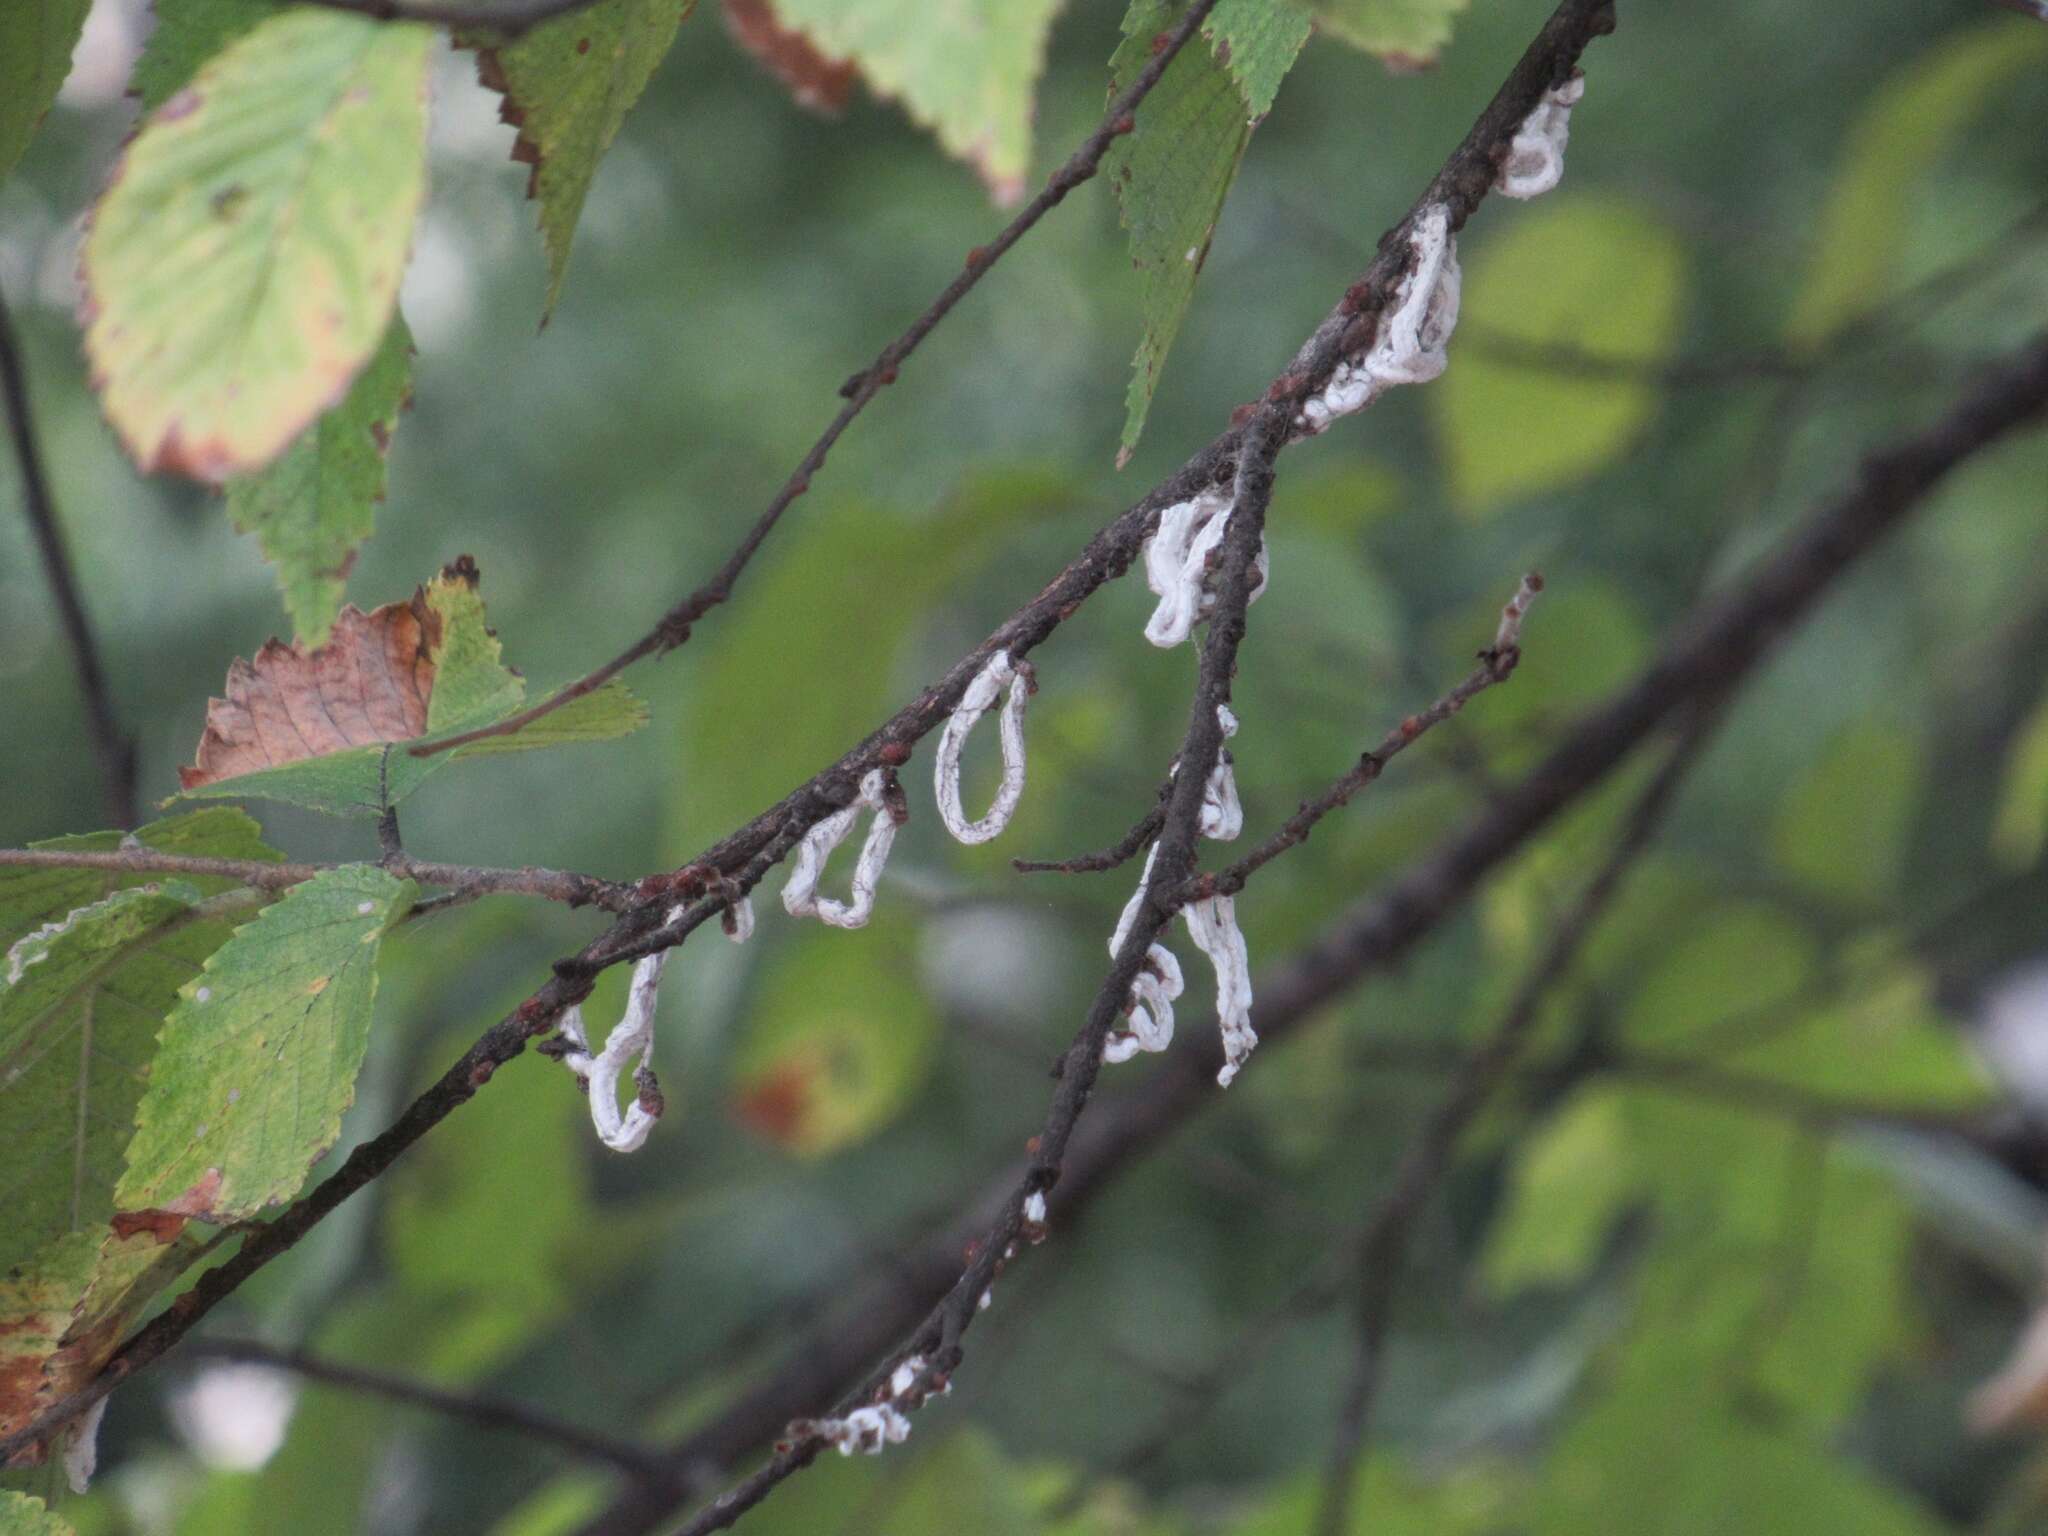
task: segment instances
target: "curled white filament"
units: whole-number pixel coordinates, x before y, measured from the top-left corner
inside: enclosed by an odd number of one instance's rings
[[[1174,1031],[1173,1001],[1184,991],[1184,979],[1177,957],[1160,943],[1149,946],[1138,974],[1133,980],[1126,1006],[1130,1027],[1113,1031],[1105,1040],[1103,1060],[1111,1064],[1127,1061],[1140,1052],[1164,1052],[1171,1043]],[[1113,958],[1120,952],[1141,907],[1157,853],[1156,842],[1148,853],[1138,886],[1123,910],[1108,947]]]
[[[1209,559],[1224,538],[1233,502],[1229,494],[1214,488],[1162,510],[1157,531],[1143,548],[1148,586],[1161,599],[1145,628],[1145,637],[1156,646],[1169,648],[1186,640],[1194,624],[1214,610],[1215,594],[1209,587]],[[1269,572],[1269,558],[1263,537],[1252,568],[1249,601],[1263,594]]]
[[[1242,831],[1243,813],[1234,779],[1232,761],[1227,749],[1221,749],[1205,787],[1198,825],[1202,835],[1211,839],[1227,841],[1235,839]],[[1228,706],[1219,704],[1217,708],[1218,721],[1226,741],[1238,732],[1238,720]]]
[[[942,732],[937,751],[935,794],[940,817],[949,832],[961,843],[972,845],[989,841],[1003,832],[1015,811],[1025,786],[1026,766],[1023,717],[1032,682],[1028,664],[1015,664],[1007,652],[998,652],[969,684]],[[966,739],[981,716],[995,705],[1005,683],[1010,691],[998,718],[1004,776],[988,813],[977,821],[967,822],[961,805],[960,762]]]
[[[1575,69],[1570,79],[1546,92],[1515,132],[1497,178],[1495,187],[1504,197],[1530,199],[1555,188],[1562,178],[1571,110],[1584,94],[1584,74]]]
[[[865,926],[872,913],[877,885],[898,827],[885,798],[883,770],[875,769],[864,775],[856,801],[810,828],[792,855],[790,874],[782,893],[783,906],[793,917],[814,916],[830,925],[850,929]],[[862,810],[872,811],[873,817],[852,877],[850,903],[817,896],[817,886],[831,852],[845,839]]]
[[[1409,238],[1413,262],[1383,315],[1373,343],[1363,354],[1340,361],[1323,390],[1305,402],[1296,423],[1311,433],[1321,433],[1337,418],[1365,409],[1390,386],[1431,382],[1447,367],[1447,345],[1458,318],[1461,294],[1461,274],[1447,205],[1435,202],[1416,219]]]
[[[739,900],[728,905],[722,924],[723,930],[730,941],[742,945],[752,936],[755,925],[755,917],[750,896],[743,896]]]
[[[1248,952],[1234,913],[1234,898],[1222,894],[1187,904],[1181,911],[1192,937],[1211,963],[1217,979],[1217,1011],[1226,1061],[1217,1078],[1219,1085],[1227,1088],[1258,1041],[1249,1019],[1253,999]]]
[[[643,1145],[663,1110],[663,1101],[650,1066],[659,983],[669,955],[665,949],[642,959],[634,965],[625,1013],[607,1037],[602,1052],[591,1056],[580,1004],[567,1009],[560,1020],[560,1032],[572,1047],[562,1055],[562,1062],[585,1083],[594,1126],[601,1143],[614,1151],[631,1152]],[[637,1057],[634,1100],[622,1114],[618,1101],[618,1085],[628,1062]],[[680,913],[680,907],[669,914],[671,923]]]

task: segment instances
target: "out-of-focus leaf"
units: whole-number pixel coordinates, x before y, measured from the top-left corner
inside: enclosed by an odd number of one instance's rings
[[[782,25],[770,0],[724,0],[723,13],[730,33],[789,89],[793,98],[801,105],[827,115],[837,115],[847,102],[859,73],[853,62],[826,58],[801,31]]]
[[[410,394],[411,337],[402,316],[395,315],[377,352],[340,405],[327,412],[266,469],[228,483],[228,512],[238,529],[257,535],[266,558],[274,565],[285,606],[301,643],[317,646],[328,638],[358,546],[372,533],[375,505],[385,498],[387,445]]]
[[[232,932],[228,920],[196,916],[192,904],[230,885],[220,880],[178,880],[86,870],[0,870],[0,942],[10,946],[0,977],[0,1146],[7,1148],[0,1200],[8,1219],[0,1225],[0,1269],[15,1264],[60,1233],[97,1227],[113,1212],[111,1195],[164,1017],[182,984]],[[135,835],[146,847],[185,854],[275,860],[253,821],[236,809],[213,808],[145,826]],[[53,840],[38,847],[71,851],[112,851],[123,834],[106,833]]]
[[[913,120],[932,131],[947,152],[971,163],[1000,203],[1021,198],[1030,161],[1032,96],[1058,0],[956,0],[941,6],[915,0],[771,0],[782,25],[804,33],[827,59],[851,61],[877,94],[900,102]]]
[[[69,70],[72,54],[82,32],[90,0],[0,0],[0,35],[7,43],[0,51],[0,179],[11,173],[53,102]]]
[[[1451,39],[1454,18],[1466,11],[1471,0],[1308,0],[1320,30],[1341,41],[1364,50],[1384,60],[1390,69],[1415,70],[1432,66]]]
[[[454,734],[504,718],[524,703],[525,680],[502,663],[500,642],[486,624],[477,568],[464,556],[406,602],[388,604],[368,614],[344,607],[328,644],[315,648],[272,641],[250,663],[238,659],[230,669],[225,699],[213,699],[194,764],[179,771],[185,797],[249,796],[277,799],[338,815],[373,815],[404,797],[449,759],[612,738],[645,724],[645,708],[616,681],[514,734],[419,758],[406,749],[422,740]]]
[[[968,1427],[946,1435],[940,1443],[925,1450],[907,1476],[907,1482],[891,1511],[887,1527],[898,1536],[953,1536],[956,1532],[973,1531],[979,1536],[1037,1536],[1040,1526],[1026,1471],[1007,1459],[987,1433]]]
[[[105,412],[144,470],[170,469],[213,482],[264,466],[344,391],[371,356],[389,324],[424,187],[427,30],[330,11],[300,10],[274,17],[233,43],[158,108],[129,147],[96,213],[80,259],[89,317],[85,342]]]
[[[2008,83],[2048,64],[2048,34],[2036,23],[2000,17],[1954,34],[1883,82],[1852,127],[1848,148],[1827,202],[1813,227],[1813,255],[1786,326],[1786,338],[1795,345],[1814,346],[1893,288],[1909,203],[1921,184],[1991,97]]]
[[[1142,333],[1127,397],[1127,415],[1118,462],[1127,462],[1139,439],[1167,353],[1181,325],[1227,194],[1263,101],[1267,106],[1308,33],[1306,15],[1284,6],[1254,7],[1251,0],[1224,0],[1203,25],[1212,48],[1195,41],[1183,48],[1136,112],[1134,132],[1120,137],[1105,157],[1104,170],[1114,187],[1140,280]],[[1111,59],[1111,93],[1123,90],[1151,58],[1156,40],[1174,26],[1185,8],[1174,0],[1135,0],[1121,25],[1125,39]],[[1225,40],[1233,41],[1227,65],[1221,58]]]
[[[1718,1030],[1762,1030],[1786,1021],[1779,1016],[1794,1004],[1814,974],[1813,942],[1788,913],[1761,904],[1730,902],[1703,918],[1668,949],[1643,978],[1623,1011],[1623,1031],[1630,1044],[1666,1048],[1703,1043]]]
[[[54,1359],[89,1284],[98,1261],[99,1233],[84,1230],[55,1240],[12,1268],[0,1280],[0,1435],[11,1434],[33,1420],[42,1409],[64,1396],[70,1384]],[[39,1458],[21,1464],[40,1464]]]
[[[2029,867],[2048,846],[2048,692],[2043,695],[2016,732],[2007,756],[1998,809],[1992,833],[1992,851],[2001,864],[2013,869]]]
[[[1591,1267],[1616,1217],[1641,1188],[1642,1171],[1636,1164],[1623,1108],[1613,1091],[1597,1087],[1580,1092],[1524,1145],[1513,1166],[1505,1210],[1495,1220],[1483,1262],[1484,1280],[1493,1294],[1505,1296],[1523,1288],[1577,1280]]]
[[[1810,889],[1855,907],[1882,906],[1897,896],[1911,823],[1925,782],[1926,762],[1912,735],[1901,724],[1873,721],[1858,722],[1839,732],[1781,801],[1772,831],[1772,850],[1780,867]]]
[[[383,935],[410,907],[415,887],[371,866],[344,866],[301,884],[236,933],[183,988],[165,1027],[115,1198],[120,1209],[219,1220],[243,1218],[296,1193],[313,1163],[335,1141],[367,1045],[376,981],[376,950]]]
[[[542,314],[551,313],[560,296],[577,222],[600,162],[671,45],[695,0],[607,0],[543,23],[510,42],[494,43],[486,32],[465,33],[458,40],[477,51],[479,80],[502,96],[500,117],[520,130],[512,156],[532,167],[527,193],[540,204],[540,226],[549,269],[549,284]]]
[[[50,1512],[42,1499],[9,1490],[0,1490],[0,1530],[11,1536],[75,1536],[74,1528],[67,1522]]]
[[[910,933],[884,911],[856,937],[808,923],[790,938],[767,975],[744,1029],[734,1065],[736,1114],[752,1129],[801,1156],[824,1156],[874,1134],[908,1103],[929,1065],[939,1020],[917,983]]]
[[[1469,515],[1484,516],[1508,503],[1575,483],[1610,464],[1626,450],[1657,410],[1664,391],[1648,376],[1593,377],[1543,366],[1536,356],[1549,347],[1619,362],[1652,364],[1670,354],[1678,334],[1685,283],[1684,247],[1671,229],[1634,202],[1570,194],[1547,199],[1475,249],[1466,265],[1461,327],[1446,376],[1425,392],[1457,502]]]
[[[156,0],[152,7],[156,22],[135,65],[129,89],[138,100],[142,115],[149,115],[191,80],[200,68],[232,42],[279,12],[280,7],[269,0]]]
[[[1495,1470],[1469,1465],[1430,1483],[1407,1471],[1391,1454],[1368,1455],[1354,1475],[1352,1536],[1457,1536],[1499,1529],[1512,1512],[1504,1505],[1501,1481]],[[1316,1528],[1316,1518],[1325,1494],[1321,1478],[1298,1478],[1289,1481],[1253,1513],[1224,1527],[1230,1536],[1295,1536]]]

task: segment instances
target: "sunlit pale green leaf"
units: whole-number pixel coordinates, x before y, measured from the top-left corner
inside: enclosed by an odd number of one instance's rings
[[[2043,696],[2020,725],[2009,748],[1992,839],[1993,850],[2000,862],[2010,868],[2024,868],[2039,859],[2048,842],[2048,693]]]
[[[1104,160],[1140,277],[1142,334],[1129,391],[1119,461],[1127,460],[1137,443],[1170,346],[1179,329],[1256,116],[1254,99],[1268,104],[1308,33],[1305,17],[1284,7],[1253,9],[1249,0],[1226,1],[1205,23],[1205,34],[1217,47],[1194,40],[1183,48],[1135,114],[1135,131],[1119,138]],[[1174,26],[1184,8],[1173,0],[1135,0],[1123,21],[1124,41],[1111,59],[1112,91],[1122,91],[1152,57],[1154,40]],[[1225,39],[1235,42],[1227,65],[1218,57]]]
[[[1786,326],[1787,339],[1796,344],[1816,344],[1899,285],[1896,275],[1908,212],[1927,175],[1951,151],[1962,132],[2003,86],[2048,65],[2048,31],[2035,21],[1997,17],[1946,38],[1881,84],[1851,128],[1843,162],[1824,208],[1812,226],[1810,262]]]
[[[229,44],[281,10],[272,0],[155,0],[151,8],[156,19],[131,77],[130,88],[144,115],[150,114],[190,81],[200,68]]]
[[[1460,326],[1447,375],[1425,392],[1458,505],[1475,516],[1574,483],[1612,463],[1633,443],[1657,409],[1663,393],[1653,378],[1624,371],[1630,362],[1651,363],[1670,355],[1679,331],[1685,285],[1684,251],[1675,233],[1637,202],[1567,192],[1548,198],[1472,244],[1466,259]],[[1623,364],[1615,376],[1594,376],[1541,361],[1545,347]]]
[[[11,173],[56,97],[66,75],[89,8],[89,0],[0,0],[0,37],[6,40],[0,51],[0,179]]]
[[[1580,1092],[1519,1151],[1513,1165],[1505,1208],[1497,1218],[1487,1245],[1483,1270],[1489,1289],[1502,1296],[1526,1287],[1575,1281],[1591,1267],[1617,1217],[1643,1182],[1620,1101],[1611,1091],[1598,1088]]]
[[[801,1156],[823,1156],[875,1133],[904,1107],[925,1075],[939,1025],[932,1003],[916,983],[909,931],[884,909],[856,938],[813,924],[803,925],[778,952],[745,1024],[734,1065],[736,1112],[752,1129]]]
[[[347,388],[387,332],[424,187],[427,30],[309,8],[274,17],[229,46],[158,108],[129,147],[97,209],[80,259],[88,312],[86,347],[108,417],[139,464],[215,480],[264,466]]]
[[[11,1536],[75,1536],[74,1529],[69,1523],[50,1512],[42,1499],[9,1490],[0,1490],[0,1530]]]
[[[599,164],[670,47],[695,0],[606,0],[536,26],[514,41],[494,44],[486,33],[463,34],[461,41],[477,49],[479,75],[485,85],[503,94],[502,115],[520,129],[514,157],[533,166],[527,191],[539,203],[541,232],[550,271],[543,313],[551,313],[561,293],[576,226]]]
[[[228,484],[228,513],[241,531],[256,534],[266,557],[276,568],[278,584],[297,636],[308,645],[318,645],[327,639],[358,547],[372,532],[375,506],[385,495],[387,445],[410,392],[411,337],[401,315],[396,316],[378,350],[339,406],[325,413],[267,468]]]
[[[1780,867],[1810,889],[1852,906],[1881,906],[1897,897],[1908,838],[1928,767],[1920,745],[1902,722],[1873,720],[1855,724],[1838,733],[1782,799],[1772,830],[1772,850]]]
[[[1814,976],[1813,941],[1787,912],[1759,904],[1729,902],[1682,934],[1645,974],[1623,1012],[1623,1026],[1630,1042],[1660,1048],[1739,1043],[1797,1018],[1790,1011]]]
[[[0,969],[0,1144],[8,1148],[0,1197],[9,1218],[0,1225],[0,1268],[15,1264],[56,1234],[94,1228],[105,1221],[163,1019],[181,986],[230,935],[232,911],[205,916],[196,905],[229,882],[109,874],[101,871],[0,869],[0,941],[11,945]],[[178,853],[270,860],[279,856],[260,842],[255,824],[239,811],[218,807],[146,826],[136,835],[145,846]],[[111,851],[121,834],[105,833],[40,845],[74,851]]]
[[[1454,19],[1468,8],[1471,0],[1307,0],[1321,32],[1384,59],[1390,68],[1413,69],[1433,64],[1451,38]]]
[[[377,946],[386,930],[409,908],[415,888],[371,866],[344,866],[298,886],[235,934],[184,987],[165,1027],[115,1200],[123,1210],[164,1209],[215,1220],[244,1217],[297,1192],[313,1162],[334,1142],[366,1048],[375,988]]]
[[[959,0],[937,7],[917,0],[773,0],[779,22],[803,33],[826,57],[854,62],[876,94],[900,102],[913,120],[930,129],[948,152],[972,164],[1000,202],[1021,197],[1030,163],[1033,90],[1044,59],[1047,39],[1060,0]]]

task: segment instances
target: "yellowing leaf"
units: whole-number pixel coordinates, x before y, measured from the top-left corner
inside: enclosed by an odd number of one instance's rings
[[[185,986],[165,1025],[114,1200],[122,1212],[162,1212],[214,1221],[243,1218],[296,1193],[311,1166],[335,1141],[367,1044],[375,986],[378,941],[411,905],[415,887],[372,866],[343,866],[297,886],[233,936]]]
[[[89,8],[89,0],[0,0],[0,37],[6,40],[0,51],[0,179],[11,173],[56,97],[66,75]]]
[[[390,321],[424,185],[427,30],[305,8],[279,15],[233,43],[157,110],[128,148],[94,217],[81,260],[87,307],[86,349],[107,416],[138,464],[214,481],[262,467],[345,391],[381,340]]]
[[[769,0],[724,0],[723,13],[731,35],[787,87],[798,104],[828,115],[835,115],[844,107],[859,73],[851,62],[828,59],[802,33],[781,24]]]
[[[919,0],[771,0],[779,22],[804,34],[827,59],[851,61],[876,93],[900,102],[912,119],[933,132],[944,149],[974,166],[999,202],[1013,202],[1022,195],[1029,166],[1033,87],[1043,64],[1047,36],[1061,0],[951,0],[941,5]]]
[[[1382,58],[1392,70],[1413,70],[1431,66],[1451,39],[1453,19],[1467,9],[1471,0],[1308,0],[1320,30],[1334,38]]]
[[[376,355],[355,381],[342,403],[324,414],[268,468],[228,483],[228,513],[240,531],[257,534],[265,556],[275,567],[287,612],[302,643],[317,645],[328,639],[357,549],[372,531],[375,504],[384,499],[387,449],[401,410],[409,399],[411,338],[402,316],[395,316]]]
[[[2039,858],[2048,843],[2048,694],[2044,694],[2022,723],[2010,747],[1992,837],[1992,849],[1999,862],[2010,869],[2023,869]]]
[[[1548,198],[1472,251],[1466,263],[1461,327],[1446,376],[1425,393],[1457,503],[1472,516],[1487,515],[1505,504],[1575,483],[1612,462],[1634,441],[1661,402],[1662,389],[1646,377],[1584,377],[1545,369],[1530,357],[1548,346],[1648,364],[1669,355],[1678,334],[1685,277],[1683,250],[1675,233],[1636,204],[1600,197],[1564,194]],[[1489,352],[1487,338],[1499,338],[1506,348]]]
[[[2048,30],[2024,19],[2000,18],[1954,34],[1890,77],[1876,92],[1851,129],[1845,161],[1812,232],[1812,260],[1786,325],[1786,340],[1796,345],[1815,345],[1843,323],[1879,301],[1893,285],[1907,213],[1913,193],[1994,93],[2011,81],[2048,65]]]
[[[487,34],[467,33],[459,41],[477,50],[479,80],[502,97],[500,117],[519,130],[512,157],[532,167],[527,193],[540,204],[540,225],[550,273],[543,314],[551,312],[560,296],[577,222],[600,162],[671,45],[694,0],[606,0],[544,23],[508,43],[493,43]]]

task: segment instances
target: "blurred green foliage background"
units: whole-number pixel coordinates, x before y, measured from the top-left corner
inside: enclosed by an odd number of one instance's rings
[[[1987,455],[1838,591],[1737,704],[1635,888],[1551,1010],[1540,1060],[1488,1118],[1417,1236],[1359,1531],[2009,1531],[2042,1527],[2045,1465],[2028,1433],[1970,1434],[1963,1398],[2000,1363],[2041,1290],[2048,943],[2048,439]],[[1859,453],[1935,415],[1969,371],[2048,317],[2048,27],[1973,4],[1745,4],[1639,7],[1590,54],[1563,188],[1533,205],[1488,204],[1465,234],[1466,308],[1449,373],[1287,455],[1272,518],[1273,569],[1237,683],[1237,776],[1256,832],[1462,674],[1521,569],[1548,575],[1522,666],[1242,898],[1254,960],[1275,960],[1461,820],[1651,652],[1674,618],[1848,475]],[[716,1414],[803,1318],[1015,1159],[1089,993],[1129,877],[1054,882],[1007,866],[1109,842],[1146,807],[1184,719],[1191,654],[1141,644],[1146,594],[1128,580],[1100,594],[1038,657],[1030,790],[1008,835],[973,851],[944,839],[919,790],[872,927],[853,935],[786,921],[769,895],[752,945],[691,944],[672,968],[661,1047],[670,1114],[638,1157],[603,1154],[565,1073],[529,1055],[210,1325],[506,1395],[627,1435],[669,1434]],[[1092,530],[1208,437],[1285,362],[1466,129],[1545,13],[1528,0],[1477,0],[1436,69],[1405,76],[1319,37],[1254,137],[1133,465],[1114,473],[1137,295],[1110,197],[1093,187],[1051,216],[934,337],[843,444],[738,591],[683,651],[634,675],[655,724],[626,743],[488,761],[440,776],[406,806],[407,846],[423,857],[634,875],[673,866],[819,768],[1039,588]],[[437,66],[432,191],[403,302],[420,350],[377,529],[348,587],[369,608],[473,553],[507,657],[542,688],[609,656],[719,561],[837,404],[833,393],[998,224],[981,186],[887,104],[860,97],[838,121],[801,112],[706,12],[693,18],[597,177],[560,307],[536,335],[545,276],[510,137],[461,53]],[[1461,1041],[1490,1026],[1642,776],[1628,773],[1510,866],[1398,976],[1374,979],[1297,1041],[1254,1057],[1239,1085],[1002,1284],[952,1395],[886,1457],[818,1466],[745,1521],[746,1532],[1275,1532],[1304,1530],[1351,1346],[1344,1309],[1273,1319],[1296,1280],[1362,1220]],[[269,572],[209,494],[132,473],[85,386],[71,304],[76,228],[133,117],[118,91],[144,15],[103,2],[72,87],[0,198],[0,279],[24,335],[54,488],[151,798],[170,793],[230,661],[285,627]],[[607,1473],[328,1387],[281,1395],[177,1359],[114,1396],[94,1493],[58,1503],[81,1532],[556,1532],[603,1504]],[[370,1059],[343,1144],[372,1132],[594,925],[591,916],[500,897],[413,926],[389,946]],[[0,645],[7,845],[100,825],[74,681],[8,479],[0,498]],[[1055,165],[1098,115],[1120,7],[1078,0],[1060,18],[1038,101],[1034,164]],[[1906,1107],[2000,1128],[1973,1139],[1708,1090],[1689,1072],[1584,1071],[1587,1040],[1836,1102]],[[371,828],[258,806],[271,842],[306,859],[373,856]],[[1243,1332],[1274,1325],[1220,1394],[1184,1390]]]

